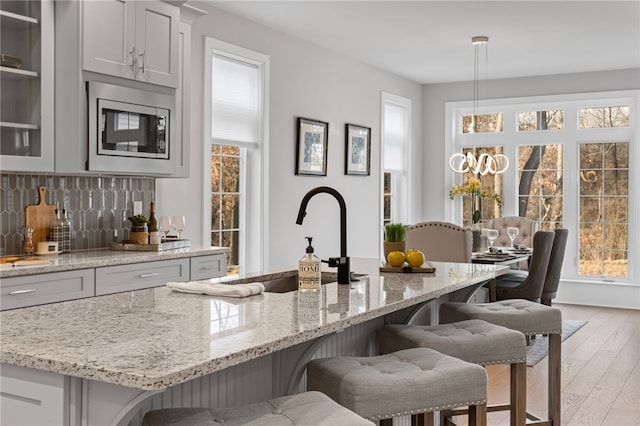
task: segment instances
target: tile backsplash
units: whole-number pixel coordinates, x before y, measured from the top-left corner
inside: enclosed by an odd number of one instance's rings
[[[38,186],[46,187],[46,203],[66,209],[71,222],[71,250],[75,251],[109,247],[111,243],[127,239],[130,225],[127,218],[132,215],[134,201],[142,201],[144,214],[148,215],[150,202],[155,199],[155,179],[142,177],[63,176],[51,175],[1,173],[0,178],[0,254],[5,255],[21,254],[24,240],[25,206],[39,204]]]

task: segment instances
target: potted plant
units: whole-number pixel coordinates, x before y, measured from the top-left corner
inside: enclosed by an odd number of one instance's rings
[[[148,226],[147,228],[148,218],[143,214],[138,214],[128,218],[132,224],[130,232],[130,240],[135,241],[140,244],[148,244]]]
[[[384,226],[384,241],[383,245],[384,257],[386,261],[389,253],[393,251],[405,251],[405,226],[400,223],[390,223]]]

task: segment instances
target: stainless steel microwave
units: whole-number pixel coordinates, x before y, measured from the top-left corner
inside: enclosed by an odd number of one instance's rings
[[[124,173],[140,175],[169,175],[175,172],[175,161],[172,149],[172,143],[175,133],[173,123],[175,119],[175,95],[149,91],[91,81],[87,83],[88,97],[88,129],[89,133],[88,170],[109,173]]]

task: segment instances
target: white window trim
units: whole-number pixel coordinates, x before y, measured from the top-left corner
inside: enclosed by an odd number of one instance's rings
[[[260,68],[262,76],[262,90],[261,109],[262,113],[259,124],[261,142],[259,147],[253,150],[251,154],[247,154],[246,149],[241,150],[241,162],[245,170],[255,172],[247,175],[247,179],[241,179],[241,189],[240,243],[244,250],[239,251],[239,263],[243,268],[242,273],[263,270],[268,263],[268,230],[269,216],[266,202],[269,198],[268,188],[269,174],[268,160],[269,156],[269,56],[208,37],[205,37],[204,62],[203,131],[203,178],[206,183],[211,173],[211,89],[211,54],[216,53],[223,56],[234,57],[242,61],[252,62]],[[205,241],[211,241],[211,202],[204,202],[202,227]],[[210,199],[210,185],[205,183],[203,187],[203,199]],[[245,207],[250,198],[256,205],[249,209]],[[258,193],[248,193],[258,188]],[[247,217],[246,212],[252,212]]]
[[[481,114],[497,111],[504,113],[504,131],[501,135],[492,134],[485,137],[481,134],[456,134],[456,121],[464,114],[473,114],[473,101],[449,102],[445,104],[445,137],[448,142],[445,147],[445,199],[448,200],[448,190],[458,179],[448,166],[448,160],[452,153],[459,152],[462,147],[484,144],[488,146],[503,145],[504,153],[511,159],[517,158],[517,146],[527,144],[542,144],[563,143],[565,155],[564,174],[566,178],[577,175],[578,164],[577,151],[579,143],[602,141],[597,137],[599,129],[585,129],[577,130],[577,115],[571,115],[565,111],[563,131],[545,131],[515,132],[516,113],[524,107],[528,110],[564,109],[568,106],[585,107],[599,106],[604,103],[613,104],[627,103],[632,109],[629,128],[607,129],[607,140],[615,139],[617,134],[622,140],[629,140],[629,241],[629,275],[627,279],[615,279],[579,276],[577,269],[578,262],[577,243],[579,236],[577,221],[578,196],[576,187],[568,191],[566,184],[563,192],[564,202],[563,206],[565,223],[572,228],[566,250],[564,278],[565,272],[573,282],[584,282],[596,285],[605,284],[629,285],[639,287],[640,242],[636,236],[640,234],[640,185],[633,185],[640,177],[640,90],[617,91],[529,97],[486,100],[486,111],[477,111]],[[503,205],[503,215],[517,215],[517,196],[516,179],[510,179],[506,173],[503,182],[503,200],[513,200]],[[445,217],[452,222],[458,222],[461,215],[461,201],[457,200],[445,203]],[[509,168],[518,167],[512,163]],[[481,142],[486,137],[487,142]]]

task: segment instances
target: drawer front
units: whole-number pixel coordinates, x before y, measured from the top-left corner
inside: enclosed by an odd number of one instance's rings
[[[226,254],[217,254],[215,255],[191,257],[190,280],[199,280],[220,277],[226,275]]]
[[[102,295],[160,286],[164,285],[170,281],[189,281],[189,259],[174,259],[170,260],[108,267],[96,268],[96,282],[95,291],[96,295]]]
[[[89,269],[19,277],[3,278],[0,282],[0,310],[12,309],[81,298],[94,296],[94,269]]]

